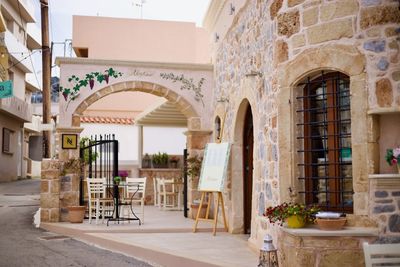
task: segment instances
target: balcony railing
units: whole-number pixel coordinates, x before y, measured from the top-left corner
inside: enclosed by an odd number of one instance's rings
[[[11,115],[17,119],[22,121],[25,122],[31,122],[32,118],[32,108],[30,104],[20,99],[15,97],[10,97],[12,98],[8,98],[0,99],[0,112],[5,112]]]

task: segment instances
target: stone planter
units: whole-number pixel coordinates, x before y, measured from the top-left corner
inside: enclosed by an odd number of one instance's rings
[[[67,207],[68,211],[68,218],[69,222],[74,223],[82,223],[84,218],[86,207],[84,206],[71,206]]]

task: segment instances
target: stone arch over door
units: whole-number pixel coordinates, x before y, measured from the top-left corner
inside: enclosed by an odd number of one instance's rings
[[[72,115],[72,127],[80,127],[80,117],[87,108],[92,104],[102,98],[114,93],[130,91],[137,91],[152,94],[161,97],[165,98],[177,106],[178,109],[187,117],[188,121],[188,130],[197,130],[201,128],[201,122],[200,118],[195,110],[189,102],[181,96],[169,89],[161,85],[154,83],[142,81],[127,81],[113,84],[98,90],[96,93],[92,94],[85,99],[79,104],[75,110]]]
[[[279,67],[278,74],[279,94],[278,92],[278,125],[279,147],[279,166],[280,202],[289,201],[292,197],[296,197],[296,190],[298,187],[298,182],[296,178],[295,159],[295,154],[296,150],[295,146],[294,133],[295,129],[293,125],[294,119],[294,105],[293,90],[295,90],[297,84],[307,77],[319,73],[323,70],[332,71],[337,71],[346,74],[350,79],[351,109],[352,123],[351,121],[352,135],[353,165],[354,213],[357,215],[367,215],[368,191],[367,146],[368,142],[366,132],[368,131],[367,114],[367,98],[365,66],[365,57],[355,48],[351,46],[339,45],[328,45],[317,48],[307,49],[291,61],[286,64]],[[291,189],[292,194],[291,196],[289,188]]]
[[[235,233],[244,233],[244,193],[243,189],[244,185],[243,174],[243,131],[245,122],[246,112],[248,108],[253,109],[251,104],[247,98],[243,98],[236,108],[236,114],[233,121],[234,125],[233,131],[234,130],[231,151],[231,174],[230,178],[231,190],[231,202],[230,227],[231,227],[230,232]],[[253,212],[252,216],[256,215]],[[254,207],[254,201],[252,202]],[[254,171],[253,176],[254,178]]]

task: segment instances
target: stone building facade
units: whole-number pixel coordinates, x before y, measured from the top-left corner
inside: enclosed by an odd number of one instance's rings
[[[399,175],[391,173],[398,172],[386,164],[384,157],[387,148],[398,146],[400,142],[397,126],[400,122],[400,66],[399,61],[400,15],[399,2],[388,0],[284,0],[264,1],[254,0],[244,1],[212,1],[204,22],[205,26],[210,33],[215,80],[215,90],[212,106],[217,106],[213,115],[224,119],[222,140],[232,142],[231,165],[225,192],[226,205],[228,209],[230,232],[245,232],[243,225],[243,169],[242,144],[243,118],[248,106],[252,110],[254,135],[252,205],[250,244],[259,247],[265,233],[271,233],[278,241],[284,266],[295,266],[332,265],[332,256],[349,245],[359,252],[363,241],[374,239],[374,234],[350,234],[344,237],[339,234],[323,239],[317,231],[304,239],[301,233],[294,232],[288,233],[270,225],[262,215],[266,207],[286,201],[304,201],[304,186],[298,178],[302,174],[299,169],[302,159],[298,152],[303,148],[298,140],[299,92],[303,90],[306,82],[333,72],[343,74],[348,77],[350,94],[351,122],[352,193],[351,197],[353,211],[348,214],[348,226],[376,228],[375,236],[386,235],[399,237],[399,207],[398,196],[400,189]],[[363,254],[357,252],[353,263],[343,262],[344,266],[361,266]],[[280,239],[290,240],[289,235],[294,241],[290,244]]]
[[[190,94],[182,91],[174,83],[161,80],[158,74],[151,77],[122,76],[118,82],[105,87],[98,86],[84,94],[82,99],[69,107],[62,120],[67,122],[64,126],[79,133],[79,116],[89,104],[110,93],[121,91],[137,90],[162,96],[176,102],[188,117],[187,143],[191,154],[201,154],[206,143],[220,140],[231,143],[231,155],[227,178],[223,192],[229,225],[229,233],[249,233],[249,245],[256,249],[260,248],[264,234],[272,234],[279,251],[281,266],[363,266],[362,242],[375,240],[380,237],[400,239],[400,219],[399,212],[400,176],[394,168],[387,165],[384,158],[387,149],[400,144],[400,94],[400,65],[399,61],[400,17],[399,1],[389,0],[212,0],[204,20],[204,25],[210,36],[212,66],[170,66],[174,70],[195,78],[206,77],[204,109],[193,101]],[[307,132],[303,126],[308,118],[299,114],[307,109],[306,92],[309,86],[324,96],[332,94],[329,90],[347,90],[346,95],[339,95],[347,100],[343,105],[348,107],[345,119],[328,118],[328,128],[335,121],[346,122],[346,151],[340,146],[333,155],[338,157],[349,179],[339,187],[347,213],[347,231],[327,232],[312,228],[304,230],[290,230],[270,224],[263,215],[265,208],[287,201],[308,202],[307,186],[301,178],[306,173],[307,151],[314,144],[306,144]],[[167,67],[127,62],[76,59],[72,60],[61,59],[61,67],[64,73],[60,83],[67,83],[67,76],[78,68],[88,71],[100,65],[102,69],[109,64],[118,67],[125,73],[134,73],[128,68],[134,68],[141,72]],[[331,191],[320,194],[317,199],[335,200]],[[43,183],[42,191],[51,194],[51,180]],[[326,156],[321,161],[319,156],[317,166],[330,165]],[[74,186],[66,185],[70,178],[57,178],[65,182],[65,188],[73,190]],[[58,220],[59,216],[52,215],[50,209],[47,220]],[[342,105],[332,101],[330,109],[334,110]],[[72,157],[61,152],[60,160]],[[315,87],[312,83],[320,84],[323,89]],[[199,68],[199,74],[189,71]],[[329,134],[324,134],[329,145]],[[317,188],[325,185],[312,183]],[[326,142],[319,145],[326,149]]]

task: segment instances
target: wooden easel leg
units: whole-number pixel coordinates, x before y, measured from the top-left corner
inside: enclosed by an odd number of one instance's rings
[[[201,210],[201,208],[203,204],[205,193],[206,192],[202,192],[201,198],[198,210],[196,217],[195,223],[193,229],[193,233],[195,233],[197,228],[197,225],[198,223]]]
[[[220,193],[219,191],[218,196],[221,200],[221,206],[222,212],[224,223],[225,230],[228,232],[228,225],[226,219],[225,211],[224,208],[224,204],[223,197],[221,191]]]
[[[209,213],[211,205],[211,201],[213,197],[213,193],[211,192],[209,192],[207,205],[206,213],[205,218],[208,219],[209,219]]]
[[[214,237],[216,234],[216,230],[218,219],[218,214],[220,199],[221,198],[217,197],[217,203],[215,207],[214,220],[213,233]]]

